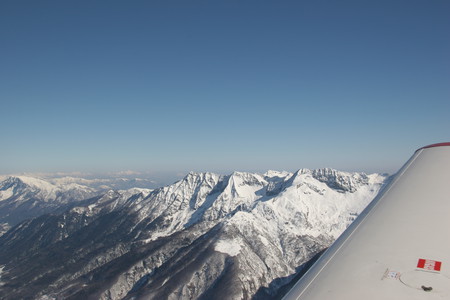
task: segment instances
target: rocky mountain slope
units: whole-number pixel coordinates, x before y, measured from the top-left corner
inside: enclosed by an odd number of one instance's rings
[[[56,212],[61,212],[71,207],[78,205],[78,202],[97,196],[101,195],[111,189],[126,189],[143,187],[146,185],[153,185],[152,181],[148,179],[130,178],[110,178],[88,179],[77,177],[70,177],[66,176],[62,177],[40,178],[25,176],[10,176],[3,179],[0,183],[0,236],[11,227],[24,220],[47,213]]]
[[[264,175],[238,172],[225,176],[209,173],[190,173],[183,179],[171,185],[154,190],[133,189],[122,191],[110,191],[100,196],[85,200],[59,213],[47,214],[20,223],[0,237],[0,293],[7,299],[204,299],[268,299],[276,297],[313,256],[325,248],[347,227],[378,192],[387,178],[378,174],[347,173],[329,169],[311,170],[303,169],[293,173],[269,171]]]
[[[12,226],[26,219],[44,214],[62,208],[66,205],[91,197],[97,194],[96,190],[89,187],[73,183],[61,185],[55,185],[47,181],[36,178],[24,176],[18,176],[16,177],[9,177],[0,183],[0,221],[1,227],[5,229],[0,231],[1,234]]]

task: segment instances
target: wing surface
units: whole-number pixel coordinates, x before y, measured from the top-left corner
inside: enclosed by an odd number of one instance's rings
[[[336,241],[295,285],[283,299],[288,300],[325,300],[329,299],[346,300],[387,299],[450,299],[450,143],[441,143],[424,147],[416,151],[410,159],[400,170],[392,181],[369,205],[346,231]]]

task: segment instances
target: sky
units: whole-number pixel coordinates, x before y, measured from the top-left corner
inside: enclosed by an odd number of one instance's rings
[[[155,173],[182,174],[190,171],[228,173],[234,171],[264,172],[268,169],[294,171],[301,168],[332,167],[340,170],[393,173],[401,167],[417,148],[437,142],[450,141],[450,2],[446,0],[270,1],[236,0],[216,1],[113,1],[37,1],[3,0],[0,4],[0,174],[27,172],[116,172],[128,170]]]

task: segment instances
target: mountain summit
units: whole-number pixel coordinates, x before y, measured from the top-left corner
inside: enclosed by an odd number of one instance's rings
[[[237,172],[227,175],[208,173],[190,173],[177,183],[154,190],[136,189],[118,191],[112,190],[96,197],[78,201],[62,210],[23,221],[0,237],[0,292],[7,299],[29,298],[36,299],[157,299],[266,299],[275,297],[307,263],[315,255],[330,245],[376,195],[386,180],[386,176],[376,174],[350,173],[327,169],[313,170],[303,169],[294,173],[270,171],[264,174]],[[0,186],[4,200],[20,188],[13,188],[12,179],[7,179]]]

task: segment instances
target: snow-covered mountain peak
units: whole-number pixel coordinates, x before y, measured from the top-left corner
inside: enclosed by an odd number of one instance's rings
[[[0,256],[0,264],[6,266],[8,283],[0,286],[0,292],[16,299],[37,297],[60,298],[68,297],[79,298],[89,294],[102,299],[183,299],[215,299],[226,294],[229,299],[256,299],[276,298],[275,293],[315,254],[326,247],[349,225],[376,194],[386,179],[384,175],[342,172],[331,169],[301,169],[294,173],[271,171],[261,174],[237,172],[227,175],[191,172],[177,182],[154,190],[144,189],[110,189],[94,197],[63,206],[53,213],[20,223],[1,237],[3,251]],[[26,204],[27,209],[44,201],[32,196]],[[28,187],[23,181],[10,179],[9,185],[18,184]],[[52,253],[76,253],[74,257],[56,256]],[[261,290],[269,293],[266,298],[255,297]],[[31,275],[21,274],[24,269]],[[29,292],[30,284],[35,288]],[[14,200],[22,197],[16,194]],[[4,181],[0,186],[7,187]]]
[[[342,192],[348,192],[352,193],[356,191],[360,186],[368,184],[370,179],[369,176],[364,173],[352,172],[353,173],[348,172],[338,171],[334,169],[328,168],[324,168],[320,169],[316,169],[312,170],[308,169],[301,169],[296,172],[293,177],[301,179],[302,178],[307,178],[310,176],[315,179],[326,184],[329,187],[335,190]],[[376,180],[375,176],[371,176],[372,180]],[[380,176],[379,174],[376,176]]]
[[[263,176],[254,173],[240,172],[235,172],[228,178],[228,184],[224,192],[226,192],[234,198],[248,198],[246,197],[254,198],[254,193],[258,190],[263,188],[267,183]]]
[[[56,185],[42,179],[28,176],[12,176],[0,183],[0,192],[3,192],[3,196],[0,196],[0,198],[4,200],[6,199],[5,195],[8,193],[9,197],[16,196],[23,194],[27,195],[27,197],[33,196],[44,201],[52,201],[64,198],[68,195],[78,199],[96,192],[91,188],[75,183]],[[7,189],[10,191],[6,193]],[[76,197],[78,193],[79,197]]]
[[[50,191],[56,188],[55,187],[53,184],[52,184],[39,178],[24,176],[17,176],[18,179],[29,186],[34,187],[43,191]]]
[[[11,176],[0,183],[0,226],[3,222],[2,228],[12,226],[24,220],[38,216],[68,206],[72,203],[86,199],[95,195],[96,191],[90,188],[76,184],[72,184],[59,186],[42,179],[28,176]]]
[[[132,189],[123,190],[119,190],[119,192],[123,197],[127,197],[129,198],[134,195],[139,194],[141,194],[143,198],[146,198],[153,190],[154,189],[136,188],[130,188]]]
[[[198,173],[190,171],[181,181],[180,181],[174,184],[180,183],[179,184],[179,186],[186,185],[184,186],[191,187],[198,185],[196,184],[207,185],[212,186],[216,184],[218,180],[222,176],[213,173],[207,172]]]
[[[273,177],[284,178],[292,176],[292,174],[291,172],[283,171],[269,170],[263,174],[264,177],[273,178]]]
[[[241,182],[241,185],[261,185],[266,183],[266,181],[262,175],[256,173],[242,172],[233,172],[229,179],[231,179],[237,182]]]
[[[286,226],[287,230],[292,229],[294,234],[307,234],[315,236],[327,232],[335,238],[345,229],[370,201],[374,198],[385,181],[387,177],[376,174],[367,175],[363,173],[353,173],[341,172],[331,169],[322,169],[316,170],[300,169],[289,179],[282,192],[269,201],[258,204],[258,210],[267,217],[269,211],[278,222],[285,222],[296,226]],[[301,233],[297,230],[301,228]]]
[[[56,198],[55,191],[58,188],[47,182],[40,179],[24,176],[12,176],[0,183],[0,200],[5,200],[15,195],[22,194],[30,195],[32,194],[41,197],[46,200],[52,200]]]

